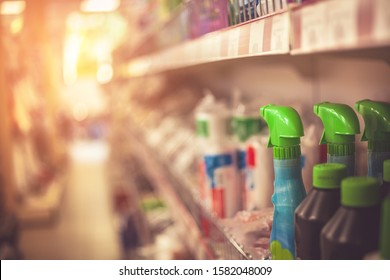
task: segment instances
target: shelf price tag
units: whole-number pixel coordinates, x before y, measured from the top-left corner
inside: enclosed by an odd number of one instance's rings
[[[333,47],[346,46],[351,45],[357,42],[358,36],[357,32],[358,28],[357,19],[358,21],[358,1],[350,0],[344,0],[342,1],[334,1],[326,2],[327,12],[328,39],[329,47]]]
[[[289,50],[289,29],[290,31],[289,24],[289,17],[287,13],[277,15],[273,17],[272,18],[271,44],[271,48],[270,46],[271,51],[284,52],[288,52]]]
[[[377,0],[375,5],[376,7],[374,15],[374,38],[377,40],[390,40],[390,1],[388,0]]]
[[[239,44],[240,32],[240,28],[236,28],[229,30],[228,37],[228,53],[227,51],[228,57],[236,57],[238,56]]]
[[[264,30],[264,26],[265,20],[262,20],[258,21],[252,22],[250,27],[249,48],[249,54],[254,54],[261,53],[263,50],[263,44]]]
[[[326,44],[326,14],[325,3],[319,3],[318,5],[308,6],[301,10],[301,51],[309,51],[318,49],[323,48]]]

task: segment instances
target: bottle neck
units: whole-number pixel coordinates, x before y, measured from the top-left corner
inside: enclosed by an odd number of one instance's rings
[[[300,158],[301,154],[301,149],[300,145],[295,145],[297,146],[283,147],[273,147],[273,155],[275,160],[281,160],[296,159]]]
[[[328,146],[328,155],[337,156],[343,156],[354,155],[355,151],[355,143],[329,143]]]

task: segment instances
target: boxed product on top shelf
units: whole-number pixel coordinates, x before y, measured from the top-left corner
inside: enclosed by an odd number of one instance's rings
[[[165,0],[153,4],[144,5],[144,12],[142,17],[132,25],[143,34],[140,38],[133,40],[128,43],[133,45],[131,56],[134,57],[145,55],[165,49],[186,41],[195,39],[209,33],[220,30],[252,20],[272,14],[288,10],[289,7],[298,5],[304,2],[303,0],[195,0],[178,2],[176,8],[167,12]],[[149,27],[146,27],[147,32],[145,32],[145,22],[149,22]],[[127,16],[133,21],[133,12]]]
[[[304,2],[309,2],[304,0],[229,0],[229,25],[233,25],[241,23],[278,12],[286,10],[291,6],[295,6]]]

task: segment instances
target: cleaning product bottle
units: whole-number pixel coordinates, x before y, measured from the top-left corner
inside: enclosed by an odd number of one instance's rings
[[[314,112],[322,121],[324,129],[320,144],[326,143],[327,145],[328,162],[341,163],[345,164],[347,167],[349,177],[355,175],[355,134],[360,134],[359,121],[355,112],[348,105],[335,103],[323,102],[314,105]]]
[[[313,188],[302,202],[297,208],[295,212],[295,241],[297,258],[307,260],[316,260],[321,259],[320,242],[320,234],[323,227],[330,219],[340,206],[340,188],[341,182],[347,175],[347,169],[344,164],[332,163],[316,164],[313,169]]]
[[[236,145],[237,149],[237,153],[236,157],[237,161],[237,180],[239,192],[237,195],[241,198],[239,208],[241,210],[247,209],[247,191],[245,182],[246,178],[246,169],[247,171],[246,160],[247,156],[246,151],[246,143],[249,138],[260,130],[262,125],[261,120],[258,116],[256,117],[242,111],[236,113],[233,117],[232,123],[234,136],[234,141]]]
[[[216,105],[216,101],[214,96],[211,92],[206,90],[205,95],[197,106],[195,110],[195,116],[197,148],[197,158],[199,193],[200,198],[204,205],[207,209],[211,209],[211,193],[207,191],[206,180],[206,168],[204,160],[204,153],[206,149],[210,144],[210,131],[209,122],[210,116],[214,113],[213,109]]]
[[[236,177],[236,163],[234,146],[230,141],[229,128],[229,124],[231,120],[229,112],[226,106],[221,103],[217,103],[214,107],[214,113],[208,115],[208,122],[209,140],[203,153],[206,173],[206,190],[208,193],[207,197],[211,198],[211,207],[215,214],[220,218],[231,218],[239,209],[239,202]]]
[[[383,184],[382,182],[380,193],[381,191],[381,197],[383,200],[386,196],[390,195],[390,158],[389,160],[385,160],[383,163]]]
[[[368,176],[372,176],[377,178],[381,183],[383,179],[383,161],[386,159],[390,159],[390,104],[383,102],[377,102],[369,100],[362,100],[355,103],[355,108],[363,117],[365,124],[365,128],[360,141],[368,141]]]
[[[256,134],[249,138],[246,144],[246,177],[245,181],[246,187],[246,210],[251,211],[272,207],[272,203],[271,199],[273,190],[274,177],[273,160],[273,156],[272,149],[268,149],[269,130],[268,127],[264,127]]]
[[[321,233],[321,255],[322,259],[342,259],[347,260],[358,259],[362,259],[369,253],[378,249],[379,239],[380,211],[379,182],[375,177],[350,177],[343,180],[341,184],[341,206],[334,215],[324,227]]]
[[[382,204],[381,219],[381,228],[379,250],[380,255],[381,259],[383,259],[390,260],[390,196],[387,196],[383,202]]]
[[[381,219],[380,232],[379,249],[380,250],[373,253],[367,255],[365,259],[372,260],[390,260],[390,196],[388,196],[382,201]]]
[[[270,104],[261,108],[260,113],[267,123],[270,131],[269,147],[273,147],[275,180],[274,185],[274,193],[272,197],[272,201],[274,205],[274,217],[270,240],[270,250],[272,255],[272,259],[295,259],[294,230],[294,212],[296,208],[302,201],[306,195],[302,177],[300,138],[304,135],[302,122],[298,114],[293,108],[285,106],[279,106]]]

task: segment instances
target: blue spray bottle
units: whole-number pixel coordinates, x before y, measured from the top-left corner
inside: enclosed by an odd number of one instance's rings
[[[272,197],[272,202],[274,205],[274,216],[270,242],[270,250],[272,255],[272,259],[280,260],[295,259],[294,228],[294,212],[296,208],[306,196],[302,175],[300,138],[304,135],[302,122],[300,116],[292,107],[280,106],[270,104],[261,108],[260,113],[267,123],[270,131],[270,137],[268,147],[273,147],[275,179],[274,184],[274,193]]]

